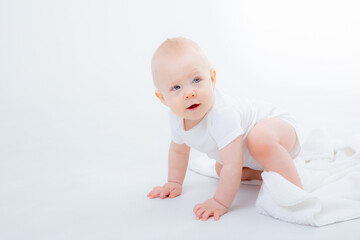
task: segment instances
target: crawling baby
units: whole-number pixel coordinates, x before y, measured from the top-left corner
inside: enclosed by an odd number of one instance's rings
[[[153,56],[151,64],[153,79],[156,88],[155,95],[164,105],[170,108],[169,115],[171,130],[171,139],[168,163],[168,182],[161,186],[154,187],[147,197],[152,198],[173,198],[179,196],[182,192],[182,186],[188,166],[190,149],[193,148],[205,153],[211,158],[217,161],[215,168],[219,178],[219,184],[213,197],[195,206],[193,210],[197,219],[207,220],[211,215],[215,221],[228,211],[239,188],[241,180],[260,179],[262,171],[273,171],[278,173],[290,182],[303,189],[301,181],[293,160],[299,153],[301,149],[294,118],[287,112],[272,104],[252,101],[242,96],[233,97],[225,94],[216,88],[216,73],[209,60],[197,44],[191,40],[180,37],[168,39],[158,47]]]

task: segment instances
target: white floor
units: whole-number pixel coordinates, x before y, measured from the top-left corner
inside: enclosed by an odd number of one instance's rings
[[[230,239],[360,239],[360,219],[340,223],[318,228],[291,224],[258,214],[255,205],[259,186],[242,185],[229,212],[216,222],[211,219],[205,222],[195,220],[192,208],[198,203],[205,201],[213,195],[217,186],[217,180],[188,171],[184,185],[183,195],[174,199],[149,199],[145,196],[154,186],[162,184],[166,181],[167,171],[166,161],[168,138],[167,131],[154,120],[143,126],[131,126],[123,135],[118,131],[112,134],[98,134],[79,131],[74,133],[61,128],[53,129],[54,136],[41,132],[38,137],[21,136],[16,127],[21,125],[7,121],[9,127],[4,133],[2,140],[2,148],[0,167],[0,240],[21,239],[155,239],[216,239],[223,237]],[[328,98],[326,102],[334,106],[334,113],[324,111],[315,118],[300,120],[306,125],[314,121],[316,125],[322,121],[321,128],[330,129],[328,134],[338,137],[360,133],[358,112],[345,111],[343,106],[360,103],[359,98],[352,98],[350,103],[344,96],[341,104],[335,99]],[[300,103],[293,108],[298,115],[308,110],[316,113],[315,109],[305,109]],[[316,106],[320,104],[314,96],[312,101]],[[334,128],[333,124],[338,124],[339,128]],[[66,131],[62,136],[59,130]],[[326,105],[322,105],[322,109],[326,109]]]
[[[154,183],[160,183],[164,178],[161,174],[165,175],[166,171],[157,172],[156,165],[142,165],[136,164],[123,167],[115,166],[99,166],[92,168],[86,167],[83,172],[73,172],[69,170],[52,174],[38,174],[34,176],[29,172],[22,180],[13,178],[14,172],[8,173],[6,179],[2,171],[2,180],[8,180],[6,184],[2,184],[1,199],[1,222],[0,239],[150,239],[216,239],[224,237],[233,239],[360,239],[359,219],[318,228],[286,223],[258,214],[254,204],[257,196],[258,186],[242,185],[229,212],[216,222],[211,219],[205,222],[195,220],[192,210],[195,204],[207,199],[213,195],[217,185],[217,180],[201,176],[189,171],[184,187],[183,195],[175,199],[158,199],[148,200],[145,195]]]

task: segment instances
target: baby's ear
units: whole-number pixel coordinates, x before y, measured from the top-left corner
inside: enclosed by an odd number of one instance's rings
[[[210,69],[210,73],[212,84],[213,82],[213,87],[215,87],[216,81],[216,73],[215,69]]]
[[[155,90],[155,94],[158,99],[165,105],[167,106],[167,105],[163,96],[159,90]]]

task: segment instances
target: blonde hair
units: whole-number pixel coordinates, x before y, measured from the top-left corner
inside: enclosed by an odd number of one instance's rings
[[[194,50],[194,51],[199,53],[199,54],[209,66],[210,69],[214,68],[198,44],[191,40],[183,37],[176,37],[174,38],[167,38],[156,50],[153,56],[151,62],[151,67],[153,75],[154,73],[154,67],[156,60],[159,56],[180,56],[189,50]],[[155,81],[154,76],[153,79]]]

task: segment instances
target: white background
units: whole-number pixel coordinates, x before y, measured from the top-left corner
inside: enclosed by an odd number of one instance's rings
[[[251,1],[159,1],[78,1],[18,1],[0,0],[0,239],[36,238],[41,239],[68,239],[86,235],[89,230],[94,238],[108,232],[107,238],[116,238],[125,232],[119,228],[126,220],[121,220],[122,209],[134,209],[134,215],[140,216],[128,195],[144,196],[151,187],[166,181],[166,160],[168,141],[167,109],[155,98],[150,69],[151,57],[157,46],[168,37],[184,36],[196,41],[206,53],[217,71],[217,86],[234,95],[245,94],[251,98],[273,102],[289,110],[305,128],[320,125],[333,137],[345,137],[355,133],[359,134],[360,104],[359,90],[360,70],[360,8],[357,0]],[[143,176],[139,176],[139,169],[148,169]],[[128,211],[126,217],[133,215]]]

